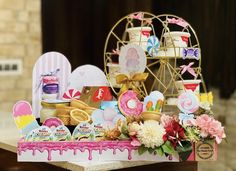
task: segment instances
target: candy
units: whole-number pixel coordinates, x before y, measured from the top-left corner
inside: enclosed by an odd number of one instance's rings
[[[177,105],[181,112],[182,111],[184,113],[193,113],[198,110],[199,106],[199,101],[196,95],[191,91],[189,91],[182,93],[178,98],[178,100]]]
[[[61,125],[57,127],[56,127],[54,131],[52,133],[50,139],[53,141],[67,141],[71,140],[71,134],[69,130],[66,126],[62,125]]]
[[[74,89],[70,89],[66,91],[63,95],[63,99],[73,99],[71,98],[75,99],[79,99],[81,94],[82,93],[78,90]]]
[[[153,56],[157,56],[158,50],[160,46],[160,43],[157,37],[155,36],[150,36],[148,39],[147,46],[147,50],[150,56],[155,57]]]

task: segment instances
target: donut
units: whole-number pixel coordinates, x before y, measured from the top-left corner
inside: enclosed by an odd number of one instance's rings
[[[43,123],[43,125],[49,127],[50,128],[55,127],[59,127],[57,126],[63,125],[63,123],[59,118],[53,117],[52,118],[46,119]]]
[[[118,106],[122,114],[126,115],[127,116],[139,116],[141,113],[143,108],[143,104],[139,101],[137,93],[131,90],[129,90],[124,92],[119,96],[118,101]]]

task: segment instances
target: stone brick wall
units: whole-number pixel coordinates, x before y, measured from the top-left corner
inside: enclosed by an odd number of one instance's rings
[[[11,111],[12,106],[14,102],[18,100],[23,99],[31,100],[31,79],[32,69],[33,65],[38,57],[41,53],[41,27],[40,0],[0,0],[0,59],[22,59],[23,65],[23,74],[16,76],[0,76],[0,111]]]

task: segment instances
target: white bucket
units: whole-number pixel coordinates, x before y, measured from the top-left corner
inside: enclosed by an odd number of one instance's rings
[[[108,66],[109,78],[110,78],[109,80],[112,86],[115,87],[119,87],[121,86],[117,84],[116,81],[116,77],[119,73],[120,75],[120,68],[118,63],[108,63],[107,66]]]
[[[129,34],[129,37],[130,43],[136,44],[142,47],[142,48],[145,52],[147,48],[147,42],[150,35],[150,33],[152,29],[151,27],[131,27],[133,28],[129,28],[126,30]]]
[[[174,31],[176,32],[168,32],[164,33],[165,41],[167,47],[174,47],[172,46],[179,47],[187,47],[188,45],[188,40],[190,36],[190,34],[186,32]],[[173,44],[172,42],[173,40]]]
[[[197,95],[199,95],[200,91],[200,86],[201,80],[182,80],[174,82],[176,83],[176,86],[179,93],[180,94],[186,91],[186,90],[190,90],[194,92]]]

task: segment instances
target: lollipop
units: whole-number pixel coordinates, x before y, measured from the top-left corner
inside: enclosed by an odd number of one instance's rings
[[[193,92],[189,91],[182,93],[178,98],[178,100],[177,105],[181,112],[182,111],[184,113],[189,113],[187,114],[193,113],[198,110],[199,106],[199,101],[197,97]]]
[[[139,100],[137,97],[137,95],[134,91],[130,90],[129,90],[125,92],[120,95],[118,101],[118,105],[121,112],[122,113],[127,116],[138,116],[140,115],[142,111],[143,105]]]
[[[155,36],[151,36],[148,38],[147,45],[147,50],[149,54],[149,55],[153,57],[153,56],[157,56],[158,50],[160,46],[160,43],[157,37]]]

